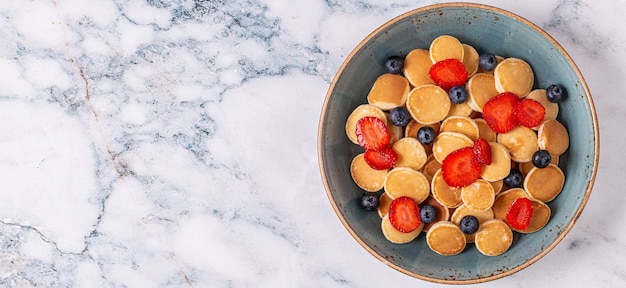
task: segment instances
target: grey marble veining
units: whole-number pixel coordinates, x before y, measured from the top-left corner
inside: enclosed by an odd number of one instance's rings
[[[408,277],[384,265],[361,248],[341,226],[328,202],[318,172],[316,144],[317,123],[324,96],[337,68],[358,42],[379,25],[400,14],[435,1],[329,0],[283,1],[265,0],[144,0],[45,0],[37,1],[1,1],[0,8],[0,172],[0,287],[310,287],[439,286]],[[626,216],[621,207],[624,165],[619,157],[624,136],[617,132],[624,121],[626,102],[622,96],[626,37],[620,12],[626,8],[621,1],[526,1],[522,3],[494,0],[477,2],[498,6],[524,16],[554,36],[569,52],[584,73],[596,101],[603,137],[601,167],[592,196],[575,228],[558,247],[541,260],[511,277],[475,286],[485,287],[626,286],[625,233],[618,225]]]

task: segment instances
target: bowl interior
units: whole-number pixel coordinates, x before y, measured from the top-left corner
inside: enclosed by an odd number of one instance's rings
[[[598,129],[593,103],[585,82],[577,68],[565,51],[549,36],[533,24],[507,11],[484,5],[458,3],[427,6],[401,15],[377,29],[359,44],[343,64],[330,87],[321,115],[318,144],[321,173],[331,204],[345,227],[364,248],[380,260],[400,271],[421,279],[443,283],[483,282],[505,276],[526,267],[540,258],[557,244],[571,228],[587,200],[594,180],[598,157]],[[384,72],[383,60],[392,55],[404,56],[414,48],[427,49],[434,38],[444,34],[455,36],[462,42],[472,45],[480,52],[490,52],[505,57],[516,57],[526,60],[532,67],[535,74],[535,88],[544,88],[554,83],[561,83],[570,95],[560,105],[559,119],[568,129],[570,137],[570,146],[567,152],[560,157],[560,166],[566,176],[566,182],[560,195],[548,205],[552,208],[552,216],[547,226],[535,233],[524,235],[517,235],[511,248],[501,256],[493,257],[482,256],[471,243],[460,255],[444,257],[432,252],[426,245],[423,234],[411,243],[402,245],[393,244],[384,238],[380,230],[380,219],[376,212],[366,212],[358,206],[357,199],[363,192],[351,179],[349,168],[352,158],[364,150],[347,140],[344,129],[345,121],[354,108],[366,102],[366,96],[374,80]]]

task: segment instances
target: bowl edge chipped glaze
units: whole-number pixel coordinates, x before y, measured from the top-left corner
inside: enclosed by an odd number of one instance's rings
[[[591,192],[597,171],[599,155],[599,131],[595,107],[588,88],[580,71],[566,51],[547,33],[531,22],[513,13],[497,7],[474,3],[454,2],[426,6],[409,11],[390,20],[372,32],[354,48],[341,65],[331,83],[322,107],[318,130],[318,161],[324,187],[333,209],[348,232],[365,250],[390,267],[415,278],[442,284],[473,284],[495,280],[515,273],[538,261],[556,246],[571,229],[581,214]],[[409,244],[398,245],[388,242],[379,230],[380,218],[376,212],[362,211],[355,200],[362,192],[350,178],[349,163],[355,155],[362,152],[358,146],[350,142],[345,135],[344,125],[348,115],[355,107],[366,102],[366,95],[375,78],[384,72],[383,60],[392,55],[405,55],[414,48],[427,48],[433,38],[445,34],[452,35],[482,51],[488,51],[506,57],[517,57],[528,61],[535,73],[535,88],[545,88],[552,83],[563,83],[570,96],[560,105],[559,120],[568,128],[570,135],[570,147],[562,157],[559,164],[566,176],[565,186],[558,198],[548,204],[553,211],[549,223],[538,232],[517,237],[508,252],[496,257],[482,256],[471,244],[458,256],[440,256],[425,246],[423,234]],[[390,33],[393,28],[400,32]],[[513,36],[522,35],[522,40]]]

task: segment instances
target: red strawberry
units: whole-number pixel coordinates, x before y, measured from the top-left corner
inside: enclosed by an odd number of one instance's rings
[[[390,140],[390,134],[387,127],[383,121],[378,118],[367,116],[369,117],[364,117],[357,121],[356,127],[356,131],[357,140],[360,146],[367,150],[379,150],[385,147],[389,144]]]
[[[413,198],[406,196],[402,196],[395,199],[391,202],[388,214],[391,225],[399,231],[401,232],[408,233],[413,231],[417,229],[421,223],[419,207]]]
[[[519,97],[512,93],[508,92],[504,92],[487,101],[483,108],[483,117],[492,130],[497,133],[506,133],[518,125],[515,114],[516,106],[519,101]]]
[[[487,165],[491,165],[492,161],[490,144],[484,139],[480,138],[474,141],[473,151],[475,155],[478,162],[478,163]]]
[[[507,212],[506,216],[506,220],[509,225],[514,229],[520,231],[527,229],[530,224],[533,211],[532,202],[529,198],[517,198],[512,204]]]
[[[430,68],[429,73],[430,78],[440,87],[447,91],[451,88],[455,86],[461,86],[465,84],[468,78],[468,73],[463,63],[456,59],[446,59],[436,63]]]
[[[442,175],[445,181],[449,186],[456,187],[464,187],[476,181],[480,176],[481,170],[482,168],[475,155],[473,147],[465,147],[455,151],[446,156],[442,163]]]
[[[377,170],[381,170],[388,169],[392,168],[395,163],[398,159],[397,154],[391,147],[387,146],[379,150],[366,150],[364,154],[364,159],[367,164],[372,168]]]
[[[515,115],[517,120],[519,124],[531,128],[541,124],[545,116],[545,109],[543,105],[539,102],[535,100],[531,99],[521,99],[517,104],[515,108]]]

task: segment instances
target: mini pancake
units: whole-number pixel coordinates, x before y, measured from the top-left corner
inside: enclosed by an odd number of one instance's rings
[[[519,230],[513,229],[514,230],[526,234],[535,232],[543,228],[548,222],[551,216],[551,210],[549,206],[542,202],[536,200],[532,200],[533,213],[532,214],[530,223],[527,229],[523,230]]]
[[[416,87],[410,91],[407,99],[406,106],[410,113],[413,119],[422,124],[431,124],[442,121],[447,116],[450,109],[451,103],[447,92],[440,87],[435,85],[423,85]]]
[[[538,145],[540,149],[546,150],[552,155],[559,156],[567,150],[569,146],[569,135],[567,130],[559,121],[555,120],[548,120],[539,126],[538,133]]]
[[[436,223],[442,221],[446,221],[450,219],[450,209],[444,206],[432,197],[428,197],[421,205],[426,205],[426,204],[431,206],[434,207],[437,212],[437,216],[435,220],[432,222],[424,225],[423,231],[427,231]]]
[[[546,168],[534,168],[530,170],[523,183],[524,188],[533,199],[545,202],[551,202],[561,191],[565,181],[565,177],[561,169],[557,166],[553,164],[549,164]]]
[[[434,155],[430,154],[427,159],[426,163],[422,167],[421,171],[426,177],[429,181],[429,183],[432,183],[432,179],[435,174],[442,166],[442,164],[437,161],[434,157]]]
[[[479,138],[479,128],[477,124],[474,119],[468,117],[456,116],[452,116],[447,118],[443,121],[441,125],[440,132],[455,132],[463,134],[469,137],[473,141]]]
[[[524,60],[516,58],[507,58],[497,65],[494,71],[494,77],[496,90],[500,93],[509,92],[513,93],[521,98],[527,95],[532,89],[534,82],[534,74],[530,65]]]
[[[506,219],[506,215],[509,209],[514,201],[519,198],[531,198],[524,189],[518,188],[512,188],[502,192],[497,195],[492,208],[495,218],[504,220]]]
[[[457,225],[449,221],[439,221],[429,229],[426,235],[426,241],[431,250],[441,255],[447,256],[460,254],[465,249],[466,245],[466,239],[464,234]]]
[[[382,219],[388,213],[391,203],[393,201],[386,193],[382,193],[379,197],[379,204],[377,210],[378,214]]]
[[[393,243],[398,244],[405,244],[410,242],[414,240],[421,232],[424,225],[422,222],[417,229],[411,232],[407,233],[402,232],[396,229],[391,225],[388,214],[383,217],[381,224],[381,229],[383,234],[386,239]]]
[[[531,99],[536,101],[540,103],[545,109],[545,113],[543,123],[548,120],[555,120],[558,115],[559,107],[557,103],[553,103],[548,100],[546,96],[546,89],[535,89],[530,92],[526,97],[526,99]],[[537,130],[538,128],[537,126],[532,129]]]
[[[464,205],[469,209],[476,211],[483,211],[490,210],[495,200],[495,192],[492,185],[487,181],[483,179],[478,179],[473,183],[469,185],[463,187],[461,193],[461,198]]]
[[[346,134],[350,140],[354,143],[358,145],[358,143],[355,131],[356,131],[356,124],[361,118],[370,116],[375,117],[383,121],[387,126],[387,117],[384,111],[377,107],[372,105],[366,104],[362,104],[354,109],[348,117],[347,121],[345,126]]]
[[[414,120],[411,120],[405,129],[405,137],[410,137],[418,139],[417,138],[417,134],[420,128],[424,126],[428,126],[434,129],[436,136],[439,132],[440,126],[439,122],[431,124],[422,124]],[[423,145],[427,155],[430,155],[432,152],[432,148],[433,144],[428,144],[430,145]]]
[[[464,56],[464,48],[461,42],[456,38],[452,36],[448,35],[442,35],[433,40],[429,48],[430,56],[432,63],[436,63],[443,60],[452,58],[457,60],[462,61]]]
[[[494,219],[494,214],[491,208],[484,211],[475,211],[470,209],[466,206],[462,204],[461,206],[457,207],[451,216],[450,221],[456,224],[456,225],[460,225],[461,219],[465,216],[470,215],[474,216],[478,219],[479,225],[483,223],[488,220]],[[465,234],[466,239],[467,243],[473,243],[474,239],[475,233],[471,234]]]
[[[478,70],[479,66],[479,55],[475,48],[473,46],[466,44],[462,44],[463,48],[464,48],[463,61],[462,61],[467,71],[469,76],[471,76],[475,74]]]
[[[466,101],[466,102],[459,104],[451,103],[450,109],[448,114],[447,117],[458,116],[465,116],[469,117],[471,115],[473,111],[472,109]]]
[[[410,168],[401,167],[399,168],[395,168],[388,172],[384,184],[384,191],[392,200],[402,196],[407,196],[413,198],[418,204],[425,200],[429,196],[430,190],[430,184],[425,176],[420,172]]]
[[[479,129],[479,137],[484,139],[489,142],[496,142],[497,137],[496,139],[497,134],[489,126],[484,119],[480,118],[476,118],[478,119],[474,119],[474,120],[477,125]]]
[[[524,177],[528,174],[528,172],[535,167],[531,160],[530,162],[519,163],[519,164],[518,168]],[[557,156],[551,155],[551,162],[549,163],[553,164],[558,165],[559,161],[559,157]]]
[[[407,167],[411,168],[415,170],[420,170],[428,158],[425,150],[422,144],[415,138],[406,137],[399,140],[392,145],[392,149],[398,154],[398,158],[393,167]]]
[[[494,142],[489,142],[491,149],[492,163],[489,165],[482,165],[481,177],[487,181],[494,182],[503,179],[510,174],[511,166],[511,159],[508,150],[501,144]]]
[[[460,188],[452,187],[447,184],[443,178],[440,168],[433,177],[431,184],[431,190],[433,198],[438,202],[444,206],[450,208],[455,208],[462,204],[461,193],[462,189]]]
[[[375,81],[370,91],[367,96],[368,103],[384,110],[390,110],[396,107],[405,105],[410,88],[409,82],[404,76],[396,74],[386,73],[379,76]]]
[[[364,157],[364,153],[361,153],[353,158],[350,169],[351,175],[355,183],[361,188],[366,191],[371,192],[375,192],[380,190],[383,188],[386,175],[390,169],[378,170],[372,168],[365,162]]]
[[[492,74],[484,73],[478,73],[468,79],[467,86],[468,98],[467,102],[470,107],[475,111],[481,112],[485,104],[492,98],[498,95],[500,93],[496,90],[495,83],[495,79]]]
[[[461,148],[473,146],[473,140],[465,135],[460,133],[454,132],[440,132],[437,136],[433,144],[433,154],[436,160],[442,163],[446,156],[451,153]]]
[[[390,118],[390,114],[386,112],[385,113],[385,114],[387,118],[387,128],[390,134],[390,143],[391,145],[400,139],[403,138],[404,134],[404,127],[394,125],[391,121]]]
[[[497,142],[507,148],[510,154],[511,159],[517,162],[530,162],[534,153],[539,149],[538,142],[538,138],[536,132],[530,128],[520,125],[505,133],[498,134],[497,138]]]
[[[475,234],[475,246],[481,253],[487,256],[497,256],[507,251],[513,243],[513,233],[509,226],[503,221],[499,219],[493,219],[484,222],[480,225],[479,229]]]
[[[414,49],[407,54],[405,58],[404,63],[403,73],[410,83],[415,87],[428,84],[435,84],[433,80],[430,78],[429,71],[433,64],[430,58],[430,51],[423,49]]]

